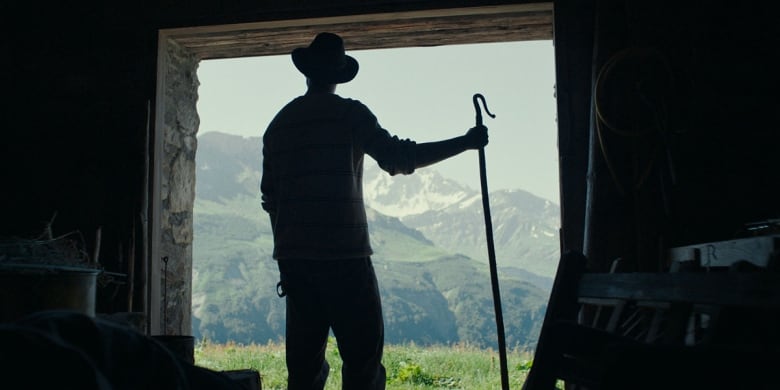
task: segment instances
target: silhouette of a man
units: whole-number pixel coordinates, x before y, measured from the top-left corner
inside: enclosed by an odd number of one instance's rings
[[[385,389],[385,369],[382,363],[384,340],[384,325],[377,281],[370,257],[372,256],[362,189],[363,157],[368,154],[390,175],[413,173],[416,168],[425,167],[468,150],[482,148],[489,142],[486,126],[472,127],[464,135],[436,142],[420,143],[394,136],[382,128],[370,110],[359,101],[341,97],[335,93],[337,84],[350,82],[358,72],[358,61],[346,54],[342,38],[332,33],[319,33],[309,45],[292,50],[292,62],[306,78],[307,91],[282,108],[268,126],[263,137],[262,207],[270,216],[274,239],[273,257],[277,260],[280,273],[279,296],[286,296],[286,359],[289,389],[323,389],[330,369],[325,357],[328,333],[333,332],[343,364],[342,373],[343,389]]]

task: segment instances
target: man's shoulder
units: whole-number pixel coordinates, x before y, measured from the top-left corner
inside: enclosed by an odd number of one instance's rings
[[[326,115],[336,116],[342,118],[348,118],[363,117],[367,115],[373,116],[373,114],[366,104],[357,99],[343,96],[333,93],[334,94],[321,95],[311,100],[303,99],[300,104],[314,106],[329,113]]]
[[[340,104],[350,105],[351,106],[355,106],[368,109],[367,108],[367,106],[357,99],[348,97],[344,97],[340,95],[336,94],[331,94],[330,97],[335,100],[340,102]]]
[[[369,107],[358,99],[343,97],[337,97],[342,100],[344,105],[349,107],[349,112],[351,116],[358,116],[369,115],[373,116],[373,113]]]
[[[326,95],[317,95],[313,96],[307,95],[300,96],[292,100],[277,113],[269,125],[269,129],[275,127],[283,127],[296,124],[297,123],[329,118],[350,121],[361,120],[367,117],[373,117],[373,114],[369,108],[359,100],[340,96],[336,94],[328,94]]]
[[[300,109],[309,109],[312,107],[321,107],[325,106],[336,107],[356,107],[354,106],[365,108],[367,107],[360,101],[356,99],[341,96],[337,94],[319,94],[315,95],[304,95],[297,97],[284,106],[281,111],[286,111]]]

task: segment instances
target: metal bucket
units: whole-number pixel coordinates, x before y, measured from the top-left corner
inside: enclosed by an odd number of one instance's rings
[[[96,269],[75,267],[31,264],[0,264],[0,322],[13,321],[32,313],[45,310],[73,310],[94,317],[95,311],[97,277],[101,270]]]

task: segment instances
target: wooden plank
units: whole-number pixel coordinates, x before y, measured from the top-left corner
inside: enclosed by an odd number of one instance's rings
[[[780,308],[780,274],[767,272],[733,273],[724,272],[722,273],[627,273],[621,274],[587,273],[582,275],[578,287],[578,295],[584,297],[622,299],[640,301],[654,301],[685,302],[775,309]]]
[[[702,267],[728,267],[737,262],[744,261],[751,263],[759,267],[766,267],[780,246],[780,235],[768,235],[764,236],[752,237],[731,240],[705,243],[674,248],[669,250],[669,257],[672,262],[695,261]]]

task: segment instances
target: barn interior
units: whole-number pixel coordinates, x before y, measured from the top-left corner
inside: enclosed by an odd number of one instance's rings
[[[3,195],[0,237],[59,237],[75,231],[87,252],[112,277],[111,294],[97,294],[93,311],[105,314],[138,313],[144,331],[151,335],[189,335],[191,325],[192,219],[197,122],[197,65],[201,60],[282,54],[305,44],[320,30],[341,33],[349,50],[552,39],[555,49],[558,149],[561,212],[560,253],[581,253],[585,274],[670,274],[693,268],[692,273],[738,275],[716,279],[730,295],[726,307],[747,305],[749,309],[727,332],[732,335],[754,332],[750,341],[733,337],[729,347],[777,348],[777,328],[756,323],[777,324],[776,235],[780,227],[777,157],[778,63],[776,54],[780,33],[772,2],[739,3],[606,0],[500,1],[379,0],[375,1],[165,1],[152,2],[8,3],[2,5],[5,35],[2,163]],[[528,388],[546,388],[564,361],[541,353],[558,311],[549,309],[537,353],[539,375]],[[632,282],[619,285],[631,299],[671,288],[686,296],[686,286]],[[577,287],[579,276],[567,276],[559,269],[550,304]],[[24,312],[23,288],[4,293],[2,304]],[[658,360],[675,361],[681,350],[652,350]],[[594,316],[578,302],[577,322]],[[739,276],[747,272],[763,275],[759,285]],[[706,287],[707,306],[721,300]],[[747,282],[761,289],[744,290]],[[599,370],[600,379],[613,373]],[[592,388],[603,382],[585,382]]]

